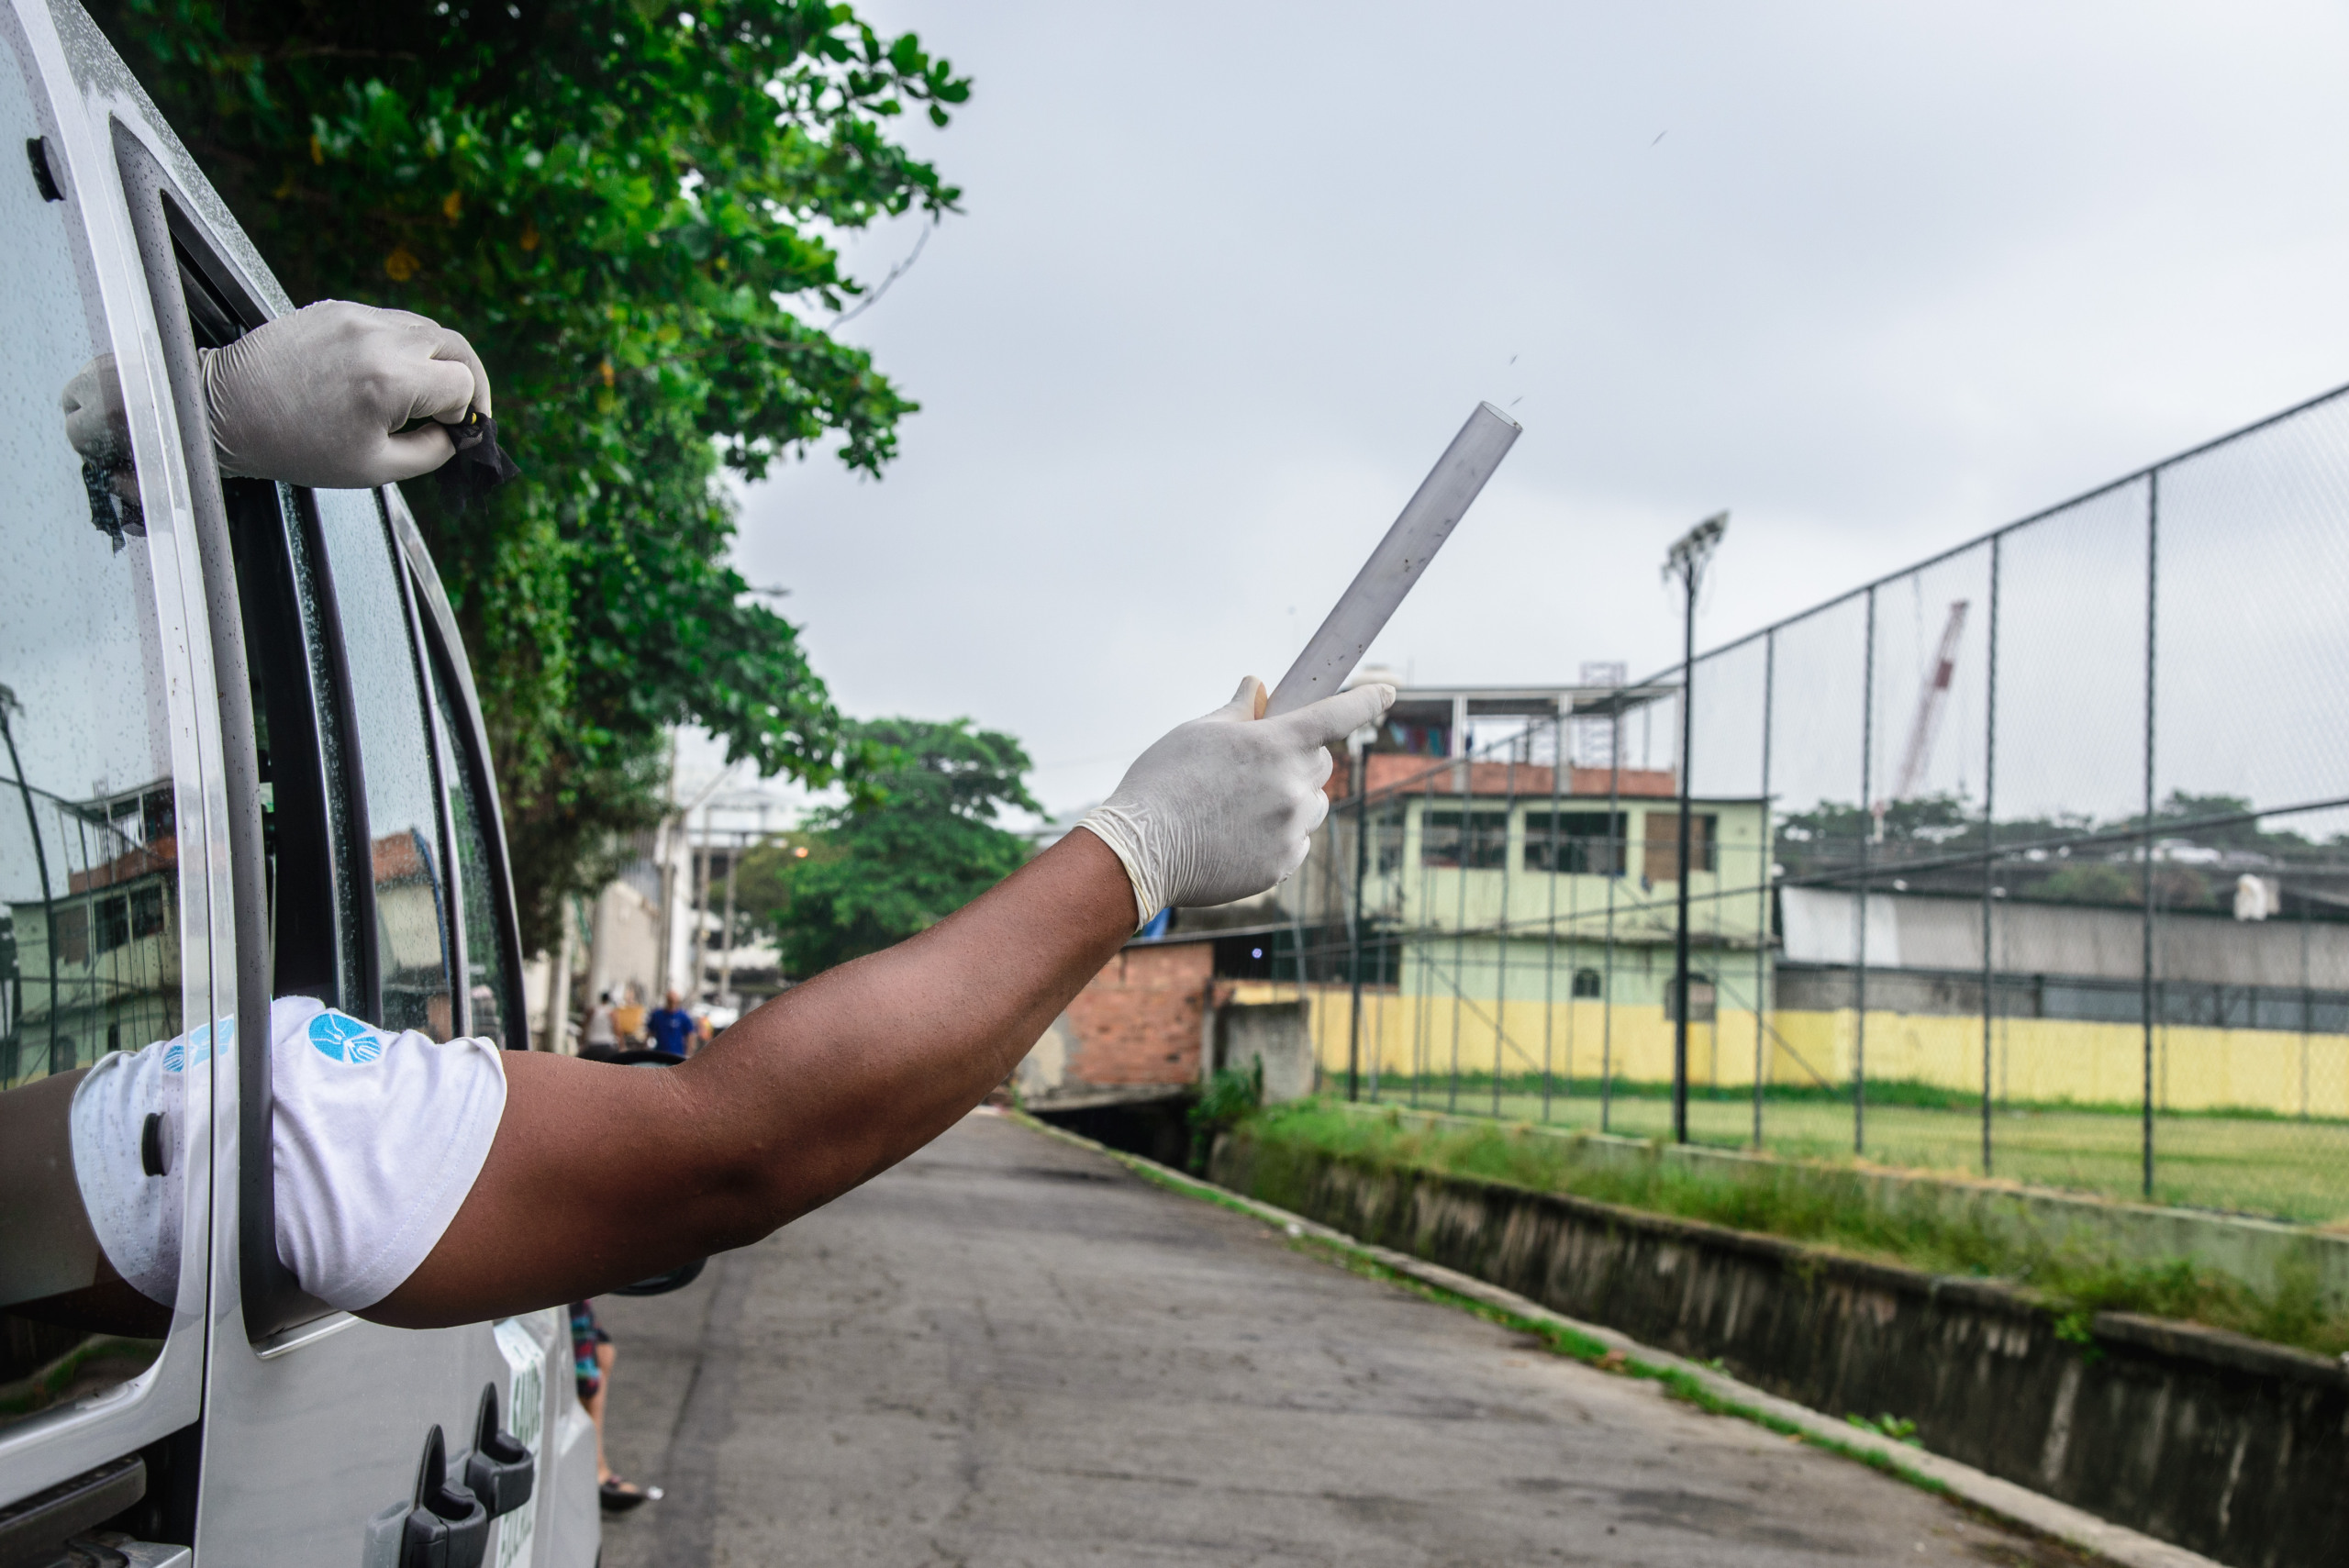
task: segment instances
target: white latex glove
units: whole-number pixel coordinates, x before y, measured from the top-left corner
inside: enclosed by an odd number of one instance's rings
[[[492,415],[490,381],[465,338],[419,315],[328,299],[271,321],[221,350],[199,351],[206,407],[223,475],[273,479],[306,487],[359,489],[417,477],[442,466],[455,451],[452,438],[439,425],[461,423],[470,408]],[[440,422],[404,434],[400,428],[425,417]]]
[[[108,351],[91,360],[67,383],[61,398],[68,440],[79,454],[103,474],[128,467],[132,458],[126,410],[114,353]]]
[[[1139,928],[1165,907],[1212,906],[1256,895],[1289,877],[1306,859],[1311,834],[1325,818],[1330,804],[1322,787],[1333,770],[1328,746],[1382,716],[1397,696],[1394,686],[1363,685],[1273,719],[1258,718],[1264,698],[1261,683],[1249,676],[1230,704],[1171,730],[1133,762],[1112,795],[1080,822],[1117,854],[1133,886]]]

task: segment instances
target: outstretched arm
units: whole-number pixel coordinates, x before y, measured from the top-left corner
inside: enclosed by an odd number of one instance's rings
[[[1134,764],[1118,791],[1085,824],[973,904],[905,943],[821,974],[756,1009],[685,1065],[652,1071],[534,1053],[508,1053],[507,1106],[488,1159],[458,1215],[424,1264],[363,1317],[417,1328],[473,1321],[586,1296],[758,1239],[885,1170],[936,1137],[996,1085],[1144,918],[1171,905],[1222,902],[1263,890],[1295,870],[1327,808],[1328,745],[1384,712],[1393,689],[1367,686],[1269,721],[1260,719],[1263,688],[1251,679],[1230,705],[1171,732]]]

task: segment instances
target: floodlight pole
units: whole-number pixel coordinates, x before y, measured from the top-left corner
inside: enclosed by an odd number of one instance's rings
[[[1681,732],[1677,772],[1678,799],[1676,881],[1677,906],[1674,978],[1675,1019],[1672,1092],[1673,1139],[1675,1143],[1687,1143],[1687,1047],[1690,1009],[1690,881],[1692,848],[1691,786],[1693,731],[1694,614],[1705,567],[1725,531],[1730,515],[1725,510],[1701,522],[1672,545],[1663,570],[1665,580],[1679,579],[1684,596],[1684,654],[1680,702]]]

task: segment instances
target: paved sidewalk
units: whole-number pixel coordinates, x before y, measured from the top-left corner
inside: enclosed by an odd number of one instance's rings
[[[1520,1564],[2059,1563],[2073,1561],[1859,1465],[1665,1399],[1653,1383],[1609,1375],[1553,1356],[1508,1330],[1303,1255],[1263,1223],[1148,1185],[1108,1160],[997,1118],[973,1117],[902,1167],[763,1243],[716,1262],[698,1284],[672,1296],[597,1304],[620,1347],[611,1410],[613,1461],[625,1475],[666,1486],[668,1499],[607,1525],[606,1568],[891,1564]]]

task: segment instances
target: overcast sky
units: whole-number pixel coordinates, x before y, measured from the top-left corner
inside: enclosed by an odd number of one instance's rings
[[[842,328],[920,404],[884,482],[857,481],[820,456],[747,492],[738,558],[752,583],[786,584],[817,666],[851,713],[970,717],[1027,743],[1041,798],[1058,810],[1100,797],[1136,751],[1173,724],[1223,700],[1243,673],[1276,677],[1477,399],[1508,406],[1526,434],[1373,656],[1423,682],[1570,682],[1585,660],[1622,659],[1639,674],[1676,658],[1677,617],[1656,568],[1672,538],[1714,509],[1734,514],[1698,628],[1709,645],[2349,378],[2349,18],[2320,5],[1131,6],[868,0],[863,13],[886,31],[910,27],[977,82],[950,129],[907,133],[967,195],[885,300]],[[856,270],[875,278],[913,247],[903,224],[853,244]],[[1947,606],[1899,604],[1928,643]]]

